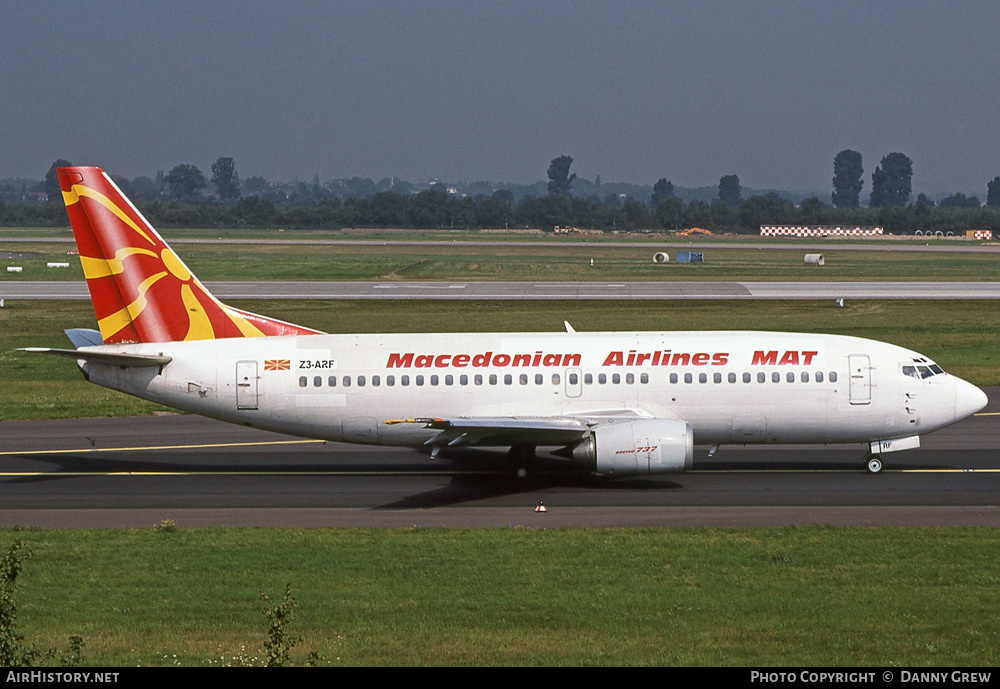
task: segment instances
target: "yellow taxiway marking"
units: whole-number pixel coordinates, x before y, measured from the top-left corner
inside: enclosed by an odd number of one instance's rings
[[[983,412],[981,413],[977,413],[973,415],[976,416],[1000,416],[1000,412],[993,412],[985,413],[987,412]]]
[[[845,466],[845,469],[701,469],[695,468],[685,472],[690,474],[699,473],[733,474],[742,473],[869,473],[863,469]],[[892,473],[1000,473],[1000,468],[953,468],[931,469],[894,469],[884,468],[879,474]]]
[[[271,441],[229,443],[173,445],[125,447],[109,448],[88,448],[45,450],[7,451],[0,451],[0,456],[22,455],[36,455],[76,453],[114,452],[188,449],[198,449],[236,447],[265,446],[318,443],[324,443],[324,440],[319,440],[303,439],[305,440]]]
[[[0,477],[33,477],[37,476],[54,477],[74,476],[78,477],[97,476],[107,477],[112,476],[138,476],[153,477],[176,476],[363,476],[422,476],[481,475],[487,473],[503,473],[501,472],[480,472],[468,471],[456,472],[434,471],[325,471],[321,470],[311,471],[233,471],[222,470],[218,471],[121,471],[97,472],[0,472]]]

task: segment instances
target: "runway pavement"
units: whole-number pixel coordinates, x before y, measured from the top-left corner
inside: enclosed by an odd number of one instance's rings
[[[760,526],[799,524],[864,525],[1000,525],[1000,388],[990,388],[990,404],[980,415],[923,438],[921,449],[885,455],[887,470],[876,476],[861,471],[862,446],[804,447],[798,446],[724,447],[711,459],[698,447],[694,468],[689,473],[610,481],[567,472],[560,460],[548,456],[534,482],[516,482],[506,474],[502,451],[471,450],[436,460],[413,450],[305,441],[187,415],[127,418],[0,423],[0,526],[79,527],[151,527],[168,518],[183,526],[495,527],[520,525],[537,528],[661,526],[665,525]],[[534,511],[543,502],[548,512]]]
[[[357,299],[510,300],[715,300],[862,299],[1000,299],[1000,282],[595,282],[478,282],[470,281],[432,282],[308,282],[304,281],[240,282],[206,282],[209,290],[221,299],[291,299],[314,300]],[[85,282],[33,281],[7,281],[0,281],[0,298],[7,300],[90,299]]]

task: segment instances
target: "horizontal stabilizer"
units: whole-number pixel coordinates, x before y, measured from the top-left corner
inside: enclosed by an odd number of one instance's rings
[[[172,361],[172,357],[166,356],[140,355],[134,354],[67,349],[30,347],[18,350],[33,353],[41,353],[72,358],[100,364],[128,367],[156,367],[165,365]]]

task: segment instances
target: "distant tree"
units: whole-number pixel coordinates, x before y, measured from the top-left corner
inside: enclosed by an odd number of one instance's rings
[[[972,208],[981,206],[981,202],[976,196],[968,197],[961,193],[956,193],[942,199],[938,205],[942,208],[958,208],[967,207]]]
[[[648,227],[650,223],[650,213],[647,205],[634,199],[629,198],[624,201],[622,208],[622,229],[629,230],[636,230]]]
[[[859,206],[860,193],[863,187],[863,174],[862,155],[856,151],[846,149],[837,154],[834,160],[834,169],[832,203],[836,208],[855,208]]]
[[[44,185],[48,202],[62,202],[62,196],[57,174],[58,167],[65,167],[73,165],[68,161],[63,159],[59,159],[53,162],[45,176]]]
[[[208,186],[204,175],[196,166],[189,164],[181,164],[174,167],[164,179],[170,189],[171,196],[175,199],[184,200],[191,200],[203,189]]]
[[[252,176],[245,179],[242,185],[242,192],[248,195],[252,195],[263,196],[269,188],[269,184],[267,180],[260,176]]]
[[[934,201],[928,198],[925,193],[920,193],[917,198],[915,205],[930,208],[935,206]]]
[[[736,174],[720,177],[718,191],[718,199],[722,201],[727,207],[734,208],[740,205],[741,199],[741,188],[739,178]]]
[[[549,194],[555,194],[567,196],[570,194],[571,183],[576,177],[575,173],[570,175],[569,171],[574,159],[569,156],[563,155],[552,160],[548,169],[547,173],[549,180],[547,188]]]
[[[136,199],[143,201],[152,201],[158,199],[160,191],[154,180],[146,176],[140,176],[132,179],[132,189]]]
[[[872,176],[872,191],[870,201],[870,207],[900,207],[906,205],[911,194],[912,162],[907,156],[901,153],[895,152],[884,156]]]
[[[742,228],[749,233],[755,233],[759,231],[761,225],[786,224],[793,218],[795,210],[792,202],[779,196],[774,192],[769,192],[765,194],[752,196],[740,205],[737,215]]]
[[[240,182],[233,158],[229,157],[221,157],[211,166],[212,174],[212,182],[221,198],[226,199],[236,199],[240,197]]]
[[[987,206],[992,207],[996,207],[1000,206],[1000,176],[997,176],[988,183]]]
[[[663,228],[672,229],[676,229],[679,227],[683,217],[683,202],[678,196],[669,196],[658,203],[654,210],[654,219],[657,225]]]
[[[804,199],[799,206],[799,216],[800,222],[804,224],[815,225],[823,224],[825,220],[825,212],[828,207],[816,196]]]
[[[481,199],[477,206],[477,224],[483,228],[508,228],[513,212],[513,197],[509,190],[499,190]]]
[[[670,197],[674,196],[674,188],[671,182],[664,178],[662,178],[653,185],[651,200],[651,207],[656,208],[660,202]]]

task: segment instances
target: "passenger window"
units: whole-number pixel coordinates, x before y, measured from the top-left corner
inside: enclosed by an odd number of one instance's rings
[[[635,380],[634,379],[634,374],[630,373],[626,374],[626,384],[634,384]]]
[[[776,372],[772,372],[772,382],[775,383],[779,383],[781,379],[780,373]]]
[[[387,381],[387,386],[391,387],[395,385],[395,379],[394,375],[388,375],[387,378],[386,383]]]
[[[467,386],[469,382],[469,379],[467,375],[463,374],[464,375],[461,375],[459,380],[461,385],[463,386]]]
[[[415,378],[415,384],[418,386],[423,386],[424,384],[424,376],[422,375],[417,375]]]
[[[505,374],[504,379],[505,386],[506,385],[512,385],[513,381],[513,378],[511,374]]]
[[[351,385],[351,377],[349,376],[343,376],[342,381],[343,386],[346,387],[350,387]]]
[[[718,372],[714,373],[713,378],[714,383],[718,384],[722,382],[722,374]]]
[[[360,388],[361,387],[365,386],[366,382],[366,380],[365,376],[361,375],[360,374],[357,378],[357,384]]]
[[[410,379],[408,375],[405,375],[401,376],[401,382],[402,386],[409,386],[410,382]]]
[[[821,371],[817,371],[815,375],[815,381],[818,383],[823,383],[824,379],[823,372]]]
[[[528,383],[528,375],[526,374],[520,374],[519,377],[519,381],[520,385],[527,385]]]
[[[786,382],[790,383],[794,383],[795,381],[795,376],[794,372],[788,372],[786,375]]]
[[[337,383],[337,379],[336,376],[329,376],[328,379],[328,386],[331,387],[336,387]]]
[[[728,375],[728,383],[733,384],[737,382],[737,376],[734,372],[730,372]]]
[[[498,378],[496,374],[490,374],[489,377],[489,384],[492,385],[496,385],[498,381]]]
[[[699,374],[699,383],[705,384],[708,380],[707,374],[703,372]]]
[[[537,373],[539,374],[535,374],[535,385],[539,385],[543,384],[544,378],[543,374]]]
[[[743,381],[743,383],[750,383],[751,381],[751,374],[748,372],[744,372],[742,377]]]
[[[612,375],[612,383],[618,385],[616,384],[620,384],[621,380],[620,374],[616,373]]]
[[[474,377],[474,383],[478,386],[483,384],[483,376],[480,374],[476,374]]]
[[[766,374],[760,371],[757,375],[757,382],[760,383],[765,383],[766,381]]]
[[[598,375],[598,382],[603,385],[607,383],[607,378],[606,374],[602,373]]]
[[[380,376],[376,375],[372,377],[372,385],[378,387],[376,386],[380,386],[381,380],[380,381]]]
[[[649,382],[649,377],[648,373],[642,373],[640,377],[640,382],[643,384],[648,384]]]
[[[560,375],[558,374],[552,374],[552,384],[555,385],[559,385],[560,383]]]
[[[439,376],[435,374],[430,376],[430,384],[433,386],[437,386],[439,383]]]
[[[587,385],[593,384],[593,374],[588,373],[584,375],[584,380],[585,384],[589,384]]]
[[[809,373],[804,371],[801,374],[801,382],[806,383],[810,382],[809,381]]]
[[[578,374],[574,373],[570,373],[569,376],[569,383],[574,386],[578,384]]]
[[[322,384],[322,380],[321,376],[315,376],[313,380],[313,383],[314,387],[320,387]]]
[[[684,376],[684,383],[689,384],[693,382],[693,375],[690,373],[685,373]]]
[[[451,374],[445,376],[445,385],[450,386],[454,385],[454,380],[453,375],[449,375]]]
[[[303,387],[307,387],[308,382],[307,377],[303,376],[299,376],[299,386],[305,388]]]
[[[835,372],[830,372],[829,375],[829,382],[834,383],[838,382],[837,381],[837,373]]]
[[[671,384],[677,384],[678,382],[678,375],[675,373],[671,373],[669,377],[669,380]]]

